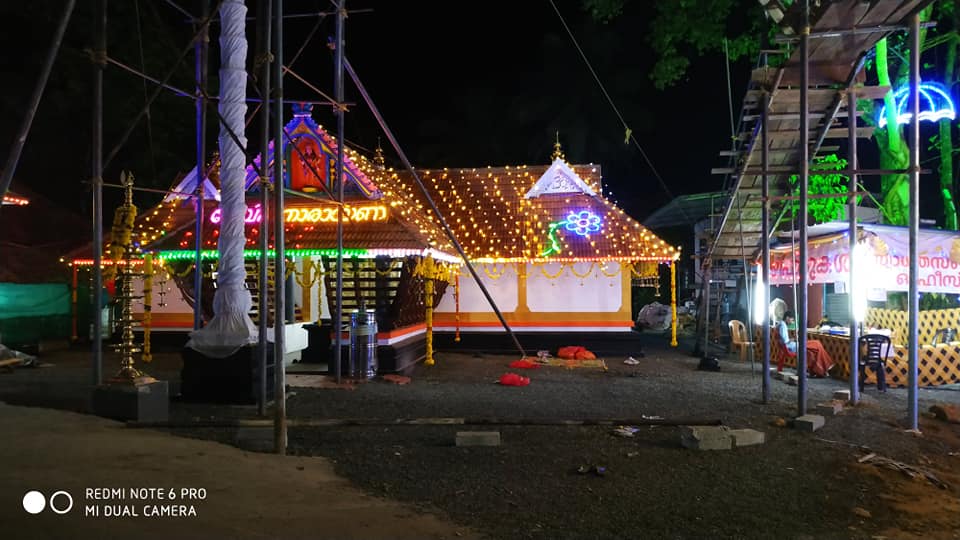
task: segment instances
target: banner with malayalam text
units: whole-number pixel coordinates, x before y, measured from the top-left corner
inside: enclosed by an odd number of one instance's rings
[[[857,268],[857,275],[869,280],[868,288],[894,291],[907,291],[909,287],[909,240],[906,228],[885,226],[863,225],[873,251],[863,275]],[[920,292],[960,293],[960,234],[952,231],[921,230],[918,239],[918,284]],[[848,238],[844,233],[810,239],[808,251],[808,283],[828,283],[845,282],[849,280],[850,263]],[[795,276],[795,269],[799,267],[799,247],[794,253],[789,246],[771,249],[770,281],[772,285],[791,285],[799,281],[799,276]]]

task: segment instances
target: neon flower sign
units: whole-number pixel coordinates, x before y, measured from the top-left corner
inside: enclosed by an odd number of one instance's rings
[[[284,222],[289,223],[336,223],[338,214],[336,206],[327,206],[323,207],[292,207],[284,209]],[[345,220],[351,222],[384,221],[388,219],[388,212],[385,205],[367,205],[363,206],[344,206]],[[245,224],[261,223],[263,219],[262,207],[258,204],[247,208],[244,217]],[[214,224],[219,224],[222,218],[221,209],[217,208],[212,211],[209,217],[209,221]]]
[[[561,251],[560,241],[557,236],[557,232],[561,227],[584,237],[588,237],[592,233],[600,231],[601,218],[592,212],[584,210],[579,212],[570,212],[565,220],[558,221],[548,224],[547,239],[549,244],[540,255],[544,257]]]
[[[937,121],[943,119],[956,119],[955,107],[949,93],[941,84],[925,82],[919,85],[920,100],[919,120]],[[897,125],[908,124],[911,120],[912,114],[909,109],[909,86],[903,86],[893,94],[897,109]],[[881,109],[878,121],[879,127],[883,128],[887,123],[885,105]]]
[[[598,232],[600,229],[601,218],[592,212],[584,210],[579,212],[571,212],[563,223],[566,230],[576,232],[578,235],[586,237],[593,232]]]

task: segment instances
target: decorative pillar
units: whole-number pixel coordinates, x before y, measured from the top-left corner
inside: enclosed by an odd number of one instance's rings
[[[71,338],[72,342],[76,342],[79,338],[78,333],[78,264],[72,264],[72,291],[71,295],[72,315],[72,319]]]
[[[432,333],[433,321],[434,282],[446,269],[436,262],[431,255],[427,255],[420,262],[414,270],[414,276],[421,276],[424,280],[425,325],[426,327],[426,358],[424,364],[430,366],[435,365],[435,361],[433,357],[433,337]]]
[[[677,334],[677,304],[676,271],[676,259],[670,263],[671,291],[671,341],[670,343],[671,347],[678,347]]]

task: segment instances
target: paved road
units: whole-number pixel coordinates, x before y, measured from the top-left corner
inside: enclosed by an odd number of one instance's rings
[[[323,458],[285,457],[248,452],[212,442],[181,438],[148,430],[128,430],[122,424],[87,415],[38,408],[16,407],[0,403],[0,525],[0,536],[13,539],[100,538],[217,538],[260,539],[272,538],[403,539],[477,538],[477,534],[440,518],[394,502],[368,496],[334,473],[330,463]],[[69,512],[58,515],[48,506],[36,515],[24,511],[24,495],[31,490],[39,491],[46,499],[61,489],[70,495],[75,503]],[[131,489],[162,488],[162,499],[159,491],[144,494],[149,498],[132,500]],[[70,501],[65,494],[53,496],[53,508],[63,511]],[[172,512],[186,513],[181,517],[147,515]],[[191,493],[180,490],[190,488],[205,489],[205,499],[202,492]],[[100,516],[85,516],[91,505]],[[110,513],[131,514],[124,517],[106,516]],[[168,497],[172,488],[176,499]]]

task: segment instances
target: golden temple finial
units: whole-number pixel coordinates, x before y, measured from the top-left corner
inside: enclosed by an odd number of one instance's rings
[[[381,146],[379,136],[378,139],[378,143],[373,160],[375,168],[381,171],[385,170],[385,159],[383,154],[383,150]]]
[[[565,160],[564,154],[561,148],[561,145],[559,139],[559,131],[556,132],[556,141],[554,145],[554,149],[550,159],[553,161],[557,159]]]

